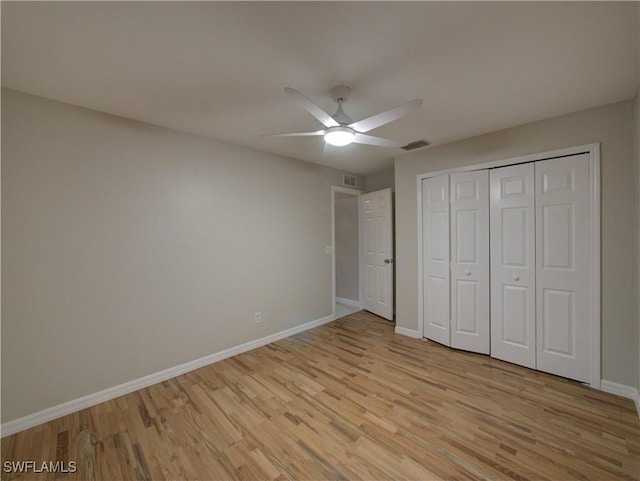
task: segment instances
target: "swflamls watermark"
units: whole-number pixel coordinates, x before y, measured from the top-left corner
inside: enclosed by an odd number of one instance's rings
[[[6,473],[64,473],[75,473],[77,470],[77,463],[73,461],[66,462],[62,461],[47,461],[39,462],[32,460],[26,460],[24,461],[4,461],[3,466],[3,471]]]

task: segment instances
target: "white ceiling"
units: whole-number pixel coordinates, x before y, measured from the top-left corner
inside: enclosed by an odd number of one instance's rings
[[[322,126],[282,92],[285,85],[298,89],[332,114],[336,108],[329,94],[331,86],[346,84],[354,90],[344,109],[355,121],[419,97],[425,101],[420,111],[369,133],[405,142],[423,138],[438,144],[595,106],[632,98],[639,84],[639,26],[638,2],[348,2],[99,2],[2,2],[2,86],[89,108],[363,174],[378,172],[403,151],[358,145],[324,150],[322,138],[263,138],[261,134],[292,131],[318,130]]]

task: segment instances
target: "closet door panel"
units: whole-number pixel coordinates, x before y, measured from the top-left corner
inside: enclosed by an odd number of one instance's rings
[[[502,307],[501,318],[510,320],[507,322],[503,322],[501,340],[506,343],[526,349],[530,341],[530,337],[528,328],[530,307],[529,302],[529,288],[525,287],[503,284],[502,289]]]
[[[445,175],[422,180],[423,236],[423,321],[424,337],[450,347],[450,262],[449,239],[450,228],[449,223],[449,175]]]
[[[489,201],[488,170],[451,174],[450,191],[451,226],[451,347],[486,354],[490,352],[489,274]]]
[[[534,186],[534,164],[522,164],[490,170],[490,206],[491,300],[491,356],[531,368],[536,367],[535,304],[535,213]]]
[[[536,184],[536,219],[537,279],[536,284],[537,320],[536,326],[537,344],[537,369],[584,382],[590,382],[590,365],[591,327],[589,286],[591,277],[589,248],[590,242],[590,182],[588,153],[537,162],[535,166]]]

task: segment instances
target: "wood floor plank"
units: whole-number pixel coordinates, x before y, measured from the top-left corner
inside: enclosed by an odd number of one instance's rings
[[[451,350],[437,344],[396,335],[392,324],[362,310],[347,317],[2,439],[0,451],[3,461],[76,461],[78,473],[2,473],[2,480],[74,481],[79,480],[318,480],[369,480],[374,479],[554,481],[559,480],[640,480],[640,421],[633,402],[565,379],[526,369],[485,356]]]

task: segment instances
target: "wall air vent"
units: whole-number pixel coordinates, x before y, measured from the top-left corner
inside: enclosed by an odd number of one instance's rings
[[[406,145],[401,147],[403,150],[408,151],[417,149],[423,147],[427,146],[430,144],[424,139],[423,139],[409,143]]]
[[[349,187],[357,187],[357,178],[356,176],[348,175],[344,174],[346,175],[343,175],[343,185]]]

